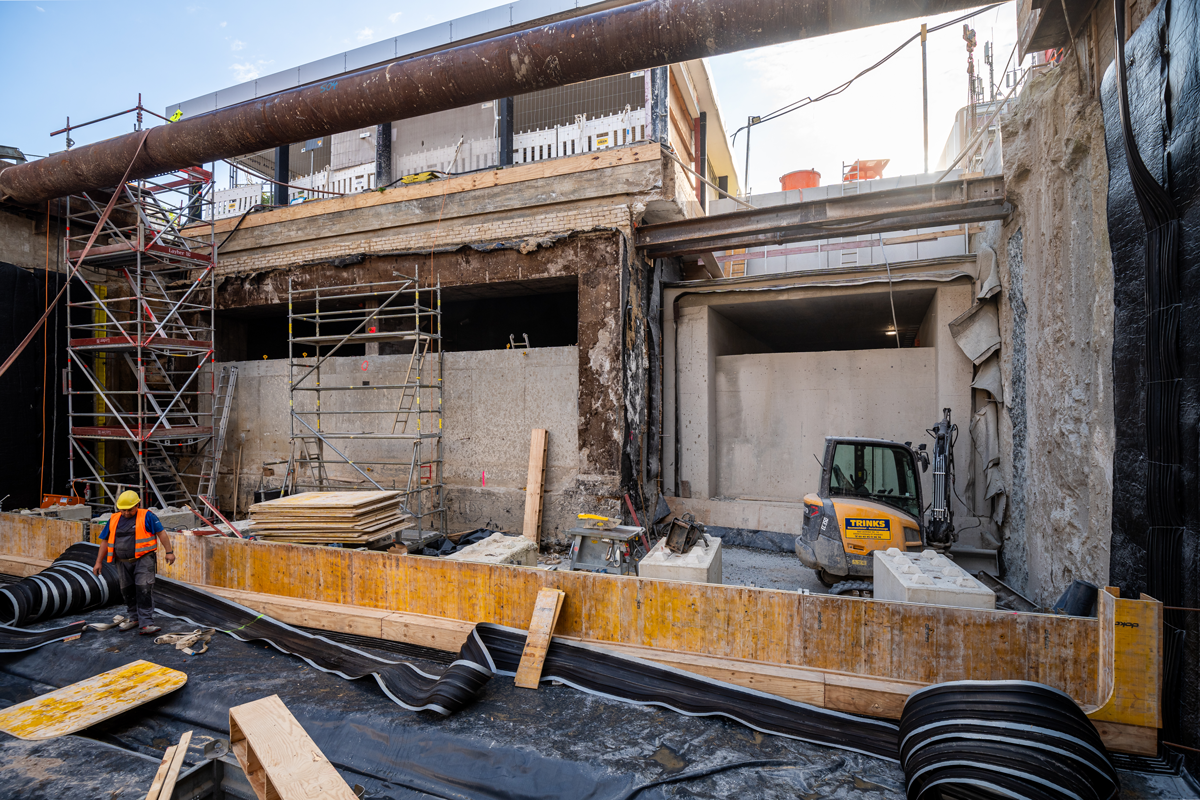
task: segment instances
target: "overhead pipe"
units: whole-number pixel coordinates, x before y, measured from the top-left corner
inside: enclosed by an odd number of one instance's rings
[[[28,204],[117,184],[133,161],[132,178],[143,178],[191,166],[342,132],[607,76],[976,6],[977,0],[646,0],[636,3],[377,66],[153,128],[142,152],[136,155],[139,133],[131,133],[0,170],[0,197]]]

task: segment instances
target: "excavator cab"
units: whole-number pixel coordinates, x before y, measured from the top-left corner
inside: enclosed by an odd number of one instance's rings
[[[947,408],[942,421],[927,433],[934,437],[934,494],[929,517],[925,520],[920,474],[928,469],[932,460],[924,445],[855,437],[826,437],[819,492],[804,497],[804,521],[801,535],[796,539],[795,549],[803,565],[816,570],[821,581],[841,593],[868,594],[873,573],[873,552],[878,549],[922,550],[928,547],[946,550],[954,539],[949,499],[953,479],[952,448],[956,426],[951,425]]]

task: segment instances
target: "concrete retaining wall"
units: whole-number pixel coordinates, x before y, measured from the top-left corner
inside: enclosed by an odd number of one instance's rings
[[[520,531],[523,514],[531,428],[540,427],[550,431],[543,534],[546,539],[573,525],[580,488],[582,460],[578,442],[578,347],[450,353],[444,356],[444,453],[451,531],[486,525]],[[286,360],[240,361],[237,395],[229,423],[223,467],[229,476],[220,483],[222,504],[231,508],[238,451],[242,447],[239,510],[249,508],[265,462],[287,459],[289,451],[288,364]],[[321,370],[324,385],[366,380],[376,383],[401,383],[409,363],[409,355],[331,358]],[[400,390],[381,390],[377,393],[356,392],[327,393],[327,409],[352,407],[383,408],[399,400]],[[408,443],[390,441],[362,442],[336,443],[355,458],[364,460],[408,458]],[[390,429],[391,417],[369,415],[356,419],[360,426]],[[278,487],[287,468],[277,465],[266,484]],[[402,487],[405,477],[378,472],[380,482],[389,487],[393,476]]]

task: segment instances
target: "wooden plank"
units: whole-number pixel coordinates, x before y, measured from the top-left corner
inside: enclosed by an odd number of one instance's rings
[[[1107,748],[1112,751],[1152,757],[1158,755],[1158,729],[1154,727],[1138,726],[1092,719],[1093,724]]]
[[[259,800],[310,800],[314,798],[333,800],[353,800],[357,797],[276,694],[229,709],[230,746]]]
[[[530,620],[526,642],[515,678],[515,686],[536,689],[539,683],[543,665],[553,632],[559,616],[565,593],[556,589],[542,588],[538,593],[532,616]]]
[[[175,753],[177,748],[174,744],[166,748],[161,762],[146,796],[146,800],[159,800],[162,786],[173,759]]]
[[[180,771],[183,765],[193,732],[188,730],[182,736],[179,742],[174,748],[168,768],[164,774],[164,778],[157,795],[153,795],[153,786],[146,800],[170,800],[173,796],[176,782]]]
[[[22,739],[39,740],[55,738],[82,730],[102,721],[161,697],[183,686],[187,680],[186,674],[139,659],[119,668],[107,671],[0,711],[0,730]]]
[[[532,430],[524,514],[523,535],[540,546],[540,535],[543,506],[543,493],[548,447],[548,430],[536,428]]]
[[[393,614],[383,610],[356,606],[350,614],[342,604],[283,597],[275,595],[209,586],[201,586],[202,589],[235,602],[289,624],[348,633],[376,638],[387,638],[383,632],[383,620]]]
[[[555,177],[641,162],[662,162],[657,145],[640,143],[632,146],[615,148],[569,157],[514,166],[503,170],[491,170],[429,183],[400,186],[378,192],[370,192],[282,208],[248,216],[242,224],[242,229],[313,217],[325,217],[343,211],[405,202],[418,199]],[[238,219],[217,220],[213,228],[217,234],[232,230]]]

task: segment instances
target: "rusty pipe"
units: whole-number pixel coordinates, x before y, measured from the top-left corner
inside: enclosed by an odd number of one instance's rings
[[[132,178],[140,178],[331,134],[607,76],[979,5],[979,0],[648,0],[389,63],[153,128],[133,167]],[[135,156],[139,133],[130,133],[0,171],[0,197],[30,203],[116,185]]]

